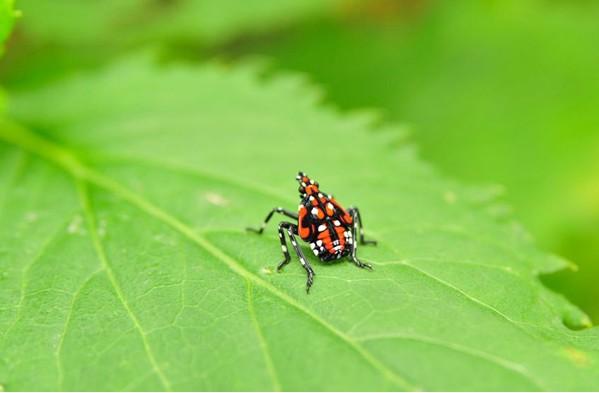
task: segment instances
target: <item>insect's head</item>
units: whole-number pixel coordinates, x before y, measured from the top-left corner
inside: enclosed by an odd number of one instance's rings
[[[305,173],[300,171],[296,177],[297,182],[298,180],[299,186],[298,190],[302,197],[308,195],[317,194],[319,191],[319,183],[309,178]]]

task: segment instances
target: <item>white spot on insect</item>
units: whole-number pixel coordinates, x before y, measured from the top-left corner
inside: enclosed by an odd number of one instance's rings
[[[282,238],[283,238],[283,233],[279,232],[279,237]]]
[[[348,239],[348,243],[351,244],[353,244],[353,238],[352,240],[351,235]]]
[[[314,207],[313,209],[312,207],[311,214],[315,216],[319,215],[318,214],[319,209],[318,211],[318,209]]]
[[[297,244],[294,240],[291,241],[293,245],[294,246],[298,245]]]
[[[313,201],[315,198],[311,195],[309,198],[310,201]]]
[[[306,187],[306,183],[304,182],[303,182],[300,184],[304,187]]]
[[[314,255],[318,256],[319,255],[319,251],[317,249],[313,249],[313,251]]]
[[[281,248],[283,252],[287,252],[287,247],[284,245],[282,245]]]
[[[314,184],[314,181],[312,180],[310,180],[310,184]]]
[[[301,264],[305,266],[306,262],[303,258],[300,258],[300,260]]]
[[[323,196],[323,194],[319,192],[318,195],[319,198],[322,198]]]
[[[310,248],[313,249],[317,246],[313,243],[310,243]]]
[[[321,247],[323,243],[322,240],[319,240],[316,242],[317,246]]]
[[[326,205],[329,210],[334,211],[334,206],[329,202],[328,201],[327,205]]]
[[[229,205],[229,201],[225,197],[218,193],[214,192],[206,192],[203,196],[206,201],[213,205],[221,207],[224,207]]]
[[[340,226],[340,221],[339,220],[335,220],[333,221],[335,226]]]
[[[319,233],[320,232],[322,232],[326,229],[326,225],[325,224],[321,224],[318,228]]]

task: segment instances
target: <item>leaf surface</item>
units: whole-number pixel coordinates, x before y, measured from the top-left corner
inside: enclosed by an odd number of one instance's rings
[[[538,282],[537,273],[563,268],[566,262],[539,251],[521,228],[510,222],[500,222],[490,212],[494,202],[488,192],[470,190],[443,178],[416,158],[411,147],[398,140],[399,130],[375,129],[366,115],[341,116],[317,105],[319,94],[293,75],[262,81],[251,68],[222,69],[216,66],[161,68],[146,58],[135,58],[97,73],[79,76],[44,89],[11,97],[10,119],[0,123],[0,272],[0,382],[6,390],[432,390],[527,390],[598,389],[599,340],[596,329],[570,330],[563,323],[579,328],[588,324],[586,316]],[[346,261],[328,265],[309,257],[317,273],[311,295],[305,294],[305,274],[295,259],[280,275],[273,272],[281,257],[274,221],[262,237],[244,232],[244,226],[258,225],[270,208],[280,205],[294,210],[298,200],[294,175],[302,168],[345,205],[360,206],[368,235],[379,240],[379,247],[360,247],[359,256],[375,266],[374,272],[362,271]]]

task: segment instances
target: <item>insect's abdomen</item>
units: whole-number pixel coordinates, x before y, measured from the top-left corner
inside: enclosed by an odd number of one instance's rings
[[[333,200],[323,194],[319,194],[318,197],[311,196],[307,199],[303,200],[299,207],[299,233],[302,238],[310,243],[314,254],[325,260],[335,259],[346,255],[350,248],[349,244],[353,242],[351,231],[349,228],[351,221],[347,222],[348,213]]]
[[[346,242],[345,237],[345,232],[344,228],[340,227],[335,227],[333,232],[328,228],[318,234],[318,239],[322,240],[324,248],[331,254],[335,254],[340,253],[344,250]]]

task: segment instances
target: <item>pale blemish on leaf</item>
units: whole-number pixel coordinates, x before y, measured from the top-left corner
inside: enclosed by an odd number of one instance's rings
[[[562,354],[564,355],[571,361],[576,365],[580,367],[587,367],[590,365],[591,361],[588,355],[584,352],[576,348],[572,347],[567,347],[563,349]]]
[[[273,268],[269,266],[266,266],[261,269],[261,272],[264,274],[270,275],[274,273],[274,269]]]
[[[106,230],[107,223],[105,219],[100,219],[98,223],[98,225],[97,232],[98,236],[102,238],[106,236],[107,228]]]
[[[32,212],[27,212],[25,216],[25,221],[28,223],[33,223],[38,220],[39,217],[37,212],[31,211]]]
[[[206,200],[210,203],[216,206],[223,207],[225,207],[229,205],[229,200],[220,194],[215,192],[208,192],[203,195],[205,199]]]
[[[77,213],[70,222],[67,227],[67,232],[72,235],[76,234],[81,235],[85,234],[85,229],[83,223],[83,217]]]
[[[443,194],[444,200],[449,204],[453,204],[456,202],[457,198],[456,194],[452,191],[448,190]]]
[[[176,240],[172,237],[166,234],[162,233],[159,233],[154,235],[153,234],[152,238],[159,243],[167,245],[172,246],[176,245]]]

